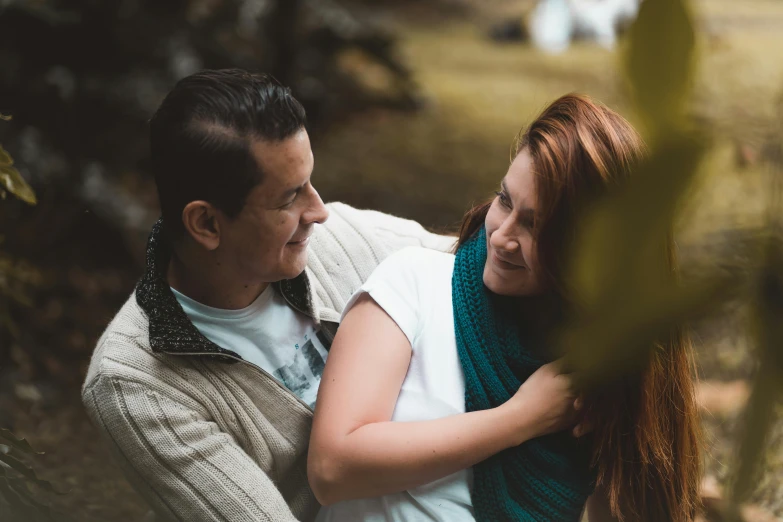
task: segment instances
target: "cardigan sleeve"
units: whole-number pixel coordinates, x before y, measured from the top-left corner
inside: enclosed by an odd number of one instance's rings
[[[216,424],[180,402],[140,383],[115,377],[101,376],[83,388],[83,401],[92,421],[109,443],[137,489],[166,520],[244,522],[293,522],[297,520],[273,481],[239,446],[230,434],[221,431]]]
[[[452,250],[456,242],[456,236],[438,234],[428,231],[420,224],[415,221],[372,210],[361,210],[342,203],[333,203],[329,205],[331,211],[336,213],[346,221],[354,226],[361,235],[368,236],[374,240],[379,242],[391,253],[408,246],[415,246],[447,252]]]

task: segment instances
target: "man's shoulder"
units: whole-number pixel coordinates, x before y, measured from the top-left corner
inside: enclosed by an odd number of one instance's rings
[[[100,377],[117,373],[118,367],[154,357],[149,342],[149,322],[146,315],[137,302],[135,292],[133,292],[111,321],[97,342],[91,358],[84,386],[86,387]]]
[[[356,250],[363,254],[369,249],[376,253],[376,263],[391,253],[407,246],[416,246],[448,252],[453,247],[456,238],[427,231],[421,224],[416,221],[373,210],[356,208],[341,202],[333,202],[326,205],[330,211],[330,218],[322,225],[320,236],[327,240],[320,242],[321,247],[331,247],[338,246],[350,256]]]

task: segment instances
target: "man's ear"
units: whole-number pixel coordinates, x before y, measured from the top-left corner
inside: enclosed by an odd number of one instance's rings
[[[218,248],[220,241],[220,226],[217,217],[217,209],[209,203],[204,201],[199,200],[188,203],[183,210],[182,215],[183,224],[187,233],[198,243],[206,249],[211,251]]]

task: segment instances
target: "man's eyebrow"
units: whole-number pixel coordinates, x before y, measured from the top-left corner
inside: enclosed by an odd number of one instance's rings
[[[309,179],[302,184],[298,186],[291,188],[287,190],[281,195],[281,199],[287,199],[299,193],[307,184],[310,180]]]

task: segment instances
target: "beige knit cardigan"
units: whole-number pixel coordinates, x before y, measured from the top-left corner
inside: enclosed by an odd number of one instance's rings
[[[266,372],[248,362],[225,357],[187,354],[187,349],[169,350],[151,347],[149,314],[139,305],[135,291],[101,336],[93,354],[81,395],[91,420],[104,437],[130,482],[148,501],[160,519],[187,521],[258,521],[281,522],[313,519],[319,507],[308,485],[306,474],[306,457],[312,417],[312,410]],[[311,241],[306,275],[308,311],[317,322],[337,322],[348,299],[384,257],[408,244],[448,251],[455,239],[428,233],[417,223],[372,211],[358,210],[338,202],[328,205],[331,215],[325,224],[318,225]]]

